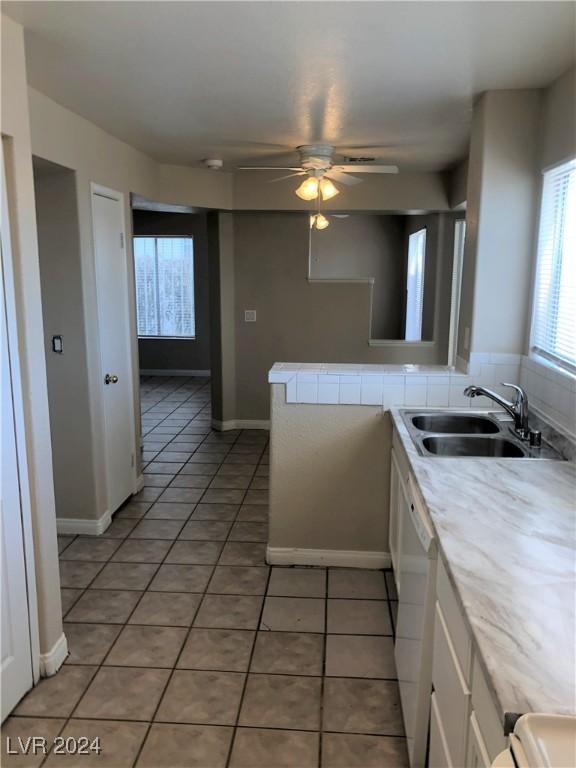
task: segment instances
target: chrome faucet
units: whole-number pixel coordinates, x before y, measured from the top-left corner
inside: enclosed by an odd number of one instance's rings
[[[498,404],[508,412],[514,420],[514,428],[519,437],[525,440],[530,438],[528,406],[528,398],[524,389],[514,384],[502,382],[501,386],[511,387],[516,393],[514,401],[509,401],[502,397],[497,393],[481,386],[472,385],[464,388],[464,395],[471,398],[478,396],[484,396],[489,398]]]

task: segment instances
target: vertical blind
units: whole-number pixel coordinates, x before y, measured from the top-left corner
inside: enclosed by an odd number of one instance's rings
[[[538,244],[532,339],[532,349],[567,369],[576,370],[576,159],[544,173]]]
[[[134,244],[138,335],[144,337],[195,337],[194,276],[193,241],[192,237],[134,237]]]
[[[420,341],[422,337],[422,325],[424,290],[424,277],[426,242],[426,229],[422,229],[409,236],[408,253],[406,318],[405,341]]]

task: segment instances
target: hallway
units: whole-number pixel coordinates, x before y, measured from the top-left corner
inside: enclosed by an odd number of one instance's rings
[[[48,750],[57,736],[100,740],[101,755],[2,756],[6,765],[149,767],[270,768],[277,766],[340,768],[401,768],[407,764],[393,654],[394,592],[390,573],[339,569],[267,567],[265,561],[268,508],[268,434],[262,431],[213,432],[210,427],[210,386],[205,379],[143,377],[141,387],[145,486],[117,514],[102,537],[59,537],[64,621],[70,654],[59,674],[43,681],[25,697],[2,729],[2,751],[9,737],[45,736]]]

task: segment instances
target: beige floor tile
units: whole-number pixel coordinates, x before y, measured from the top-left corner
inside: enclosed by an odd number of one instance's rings
[[[112,563],[108,563],[96,578],[91,586],[95,589],[134,590],[145,590],[156,572],[158,568],[158,564],[142,563],[123,563],[116,562]]]
[[[387,595],[383,571],[374,570],[346,569],[329,569],[329,577],[328,594],[330,598],[369,599],[376,599],[387,600]]]
[[[250,478],[253,476],[255,467],[251,464],[226,463],[217,468],[219,476],[246,476]]]
[[[179,472],[185,462],[169,462],[153,461],[148,464],[145,471],[145,475],[156,474],[165,474],[172,477]]]
[[[194,627],[191,631],[177,664],[178,668],[191,669],[243,672],[247,671],[255,635],[254,631],[218,629],[207,629]]]
[[[245,494],[245,490],[231,489],[208,489],[202,497],[202,503],[209,503],[241,504]]]
[[[45,756],[41,750],[35,756],[31,752],[26,755],[20,747],[18,739],[24,744],[32,737],[39,737],[46,740],[46,750],[48,750],[53,741],[65,724],[65,719],[20,717],[11,716],[2,724],[0,737],[1,747],[1,765],[6,768],[35,768],[41,764]],[[17,754],[7,754],[16,750]]]
[[[144,472],[144,487],[164,488],[170,483],[174,476],[173,474],[152,474],[146,470]]]
[[[71,714],[76,704],[88,686],[96,671],[96,667],[64,665],[54,676],[42,679],[24,698],[18,705],[14,711],[15,715],[38,717],[66,717]]]
[[[273,567],[267,594],[272,596],[325,598],[326,594],[326,570],[319,568],[303,568]]]
[[[66,547],[74,540],[75,536],[71,535],[57,535],[58,549],[58,553],[61,554]]]
[[[267,542],[268,538],[268,526],[266,523],[252,522],[245,522],[242,521],[234,523],[229,536],[229,541],[263,542]]]
[[[62,734],[63,738],[70,738],[78,740],[83,737],[87,737],[92,744],[94,739],[99,738],[102,753],[75,754],[61,755],[51,754],[45,764],[47,768],[82,768],[86,766],[96,766],[104,768],[131,768],[147,732],[147,724],[99,720],[84,720],[72,719],[67,724]]]
[[[104,566],[102,562],[82,561],[71,561],[61,560],[59,564],[60,578],[61,587],[68,588],[84,588],[89,585]]]
[[[241,507],[237,517],[238,521],[267,523],[269,516],[268,506],[258,505],[253,505],[244,504]]]
[[[190,475],[188,474],[184,475],[180,474],[175,477],[170,486],[170,488],[185,488],[205,490],[209,485],[212,477],[204,475]]]
[[[322,768],[409,768],[409,763],[405,739],[399,737],[375,736],[327,733],[323,735]]]
[[[145,519],[140,521],[134,530],[130,533],[130,538],[149,539],[164,539],[173,540],[177,537],[184,524],[184,521],[166,520],[149,520]]]
[[[200,593],[204,591],[212,575],[213,567],[206,565],[181,565],[163,564],[159,569],[149,588],[152,591],[175,592],[191,592]]]
[[[266,545],[262,543],[227,542],[224,547],[219,561],[219,565],[233,565],[256,566],[262,566],[266,565]]]
[[[137,768],[225,768],[233,732],[232,727],[203,725],[175,725],[158,723],[153,724],[137,764]]]
[[[250,486],[250,490],[269,490],[269,479],[266,477],[255,477],[251,482]]]
[[[164,502],[171,502],[189,504],[194,504],[198,502],[203,494],[203,490],[201,489],[186,487],[175,487],[171,486],[165,490],[159,498],[157,503]],[[189,512],[192,512],[192,507],[189,507]]]
[[[117,518],[115,515],[113,520],[109,526],[102,535],[105,538],[115,538],[122,539],[126,537],[137,524],[137,520],[126,518]]]
[[[234,521],[240,508],[239,505],[229,504],[207,504],[199,503],[196,507],[191,517],[191,520],[222,521]]]
[[[170,670],[141,668],[101,667],[74,714],[75,718],[99,718],[120,720],[124,719],[145,721],[150,720],[162,695],[170,674]]]
[[[396,670],[394,656],[394,645],[391,637],[353,635],[328,635],[326,642],[326,676],[396,679]]]
[[[145,486],[142,490],[132,496],[131,500],[128,503],[129,505],[134,502],[140,503],[144,502],[148,503],[156,500],[161,492],[161,488],[156,488],[149,486]]]
[[[269,501],[269,492],[265,490],[249,490],[246,494],[244,501],[246,504],[263,505],[268,505]]]
[[[190,627],[201,600],[201,594],[185,593],[153,592],[146,592],[130,618],[129,624]]]
[[[233,476],[216,474],[216,475],[210,484],[210,489],[226,489],[247,490],[250,483],[250,478],[247,476],[238,476],[240,475]]]
[[[321,679],[313,677],[249,674],[240,714],[239,725],[256,727],[287,728],[309,730],[318,730],[320,722]]]
[[[213,628],[244,629],[257,629],[259,621],[263,597],[259,596],[206,594],[203,600],[194,622],[194,626]]]
[[[219,521],[210,521],[190,520],[184,527],[179,535],[179,539],[184,540],[208,540],[225,541],[228,535],[231,523]]]
[[[230,762],[230,768],[314,768],[318,767],[319,741],[319,734],[292,730],[240,728],[236,731]]]
[[[61,590],[62,615],[65,616],[70,609],[78,600],[84,591],[83,589],[63,588]]]
[[[322,676],[324,649],[324,636],[319,634],[312,634],[292,632],[265,632],[259,631],[257,637],[250,669],[251,673],[257,673]]]
[[[217,566],[213,575],[207,591],[210,593],[225,594],[248,595],[261,595],[265,594],[268,581],[268,576],[269,570],[267,567],[255,566]]]
[[[388,596],[390,600],[398,600],[398,595],[395,581],[393,573],[391,570],[385,571],[385,579],[388,592]]]
[[[93,623],[102,623],[121,624],[126,622],[130,614],[136,605],[142,593],[134,591],[102,590],[91,589],[86,591],[66,616],[67,621]]]
[[[67,638],[69,654],[65,662],[66,664],[99,665],[102,661],[120,632],[120,627],[116,625],[98,624],[64,623],[64,632]]]
[[[142,518],[151,506],[151,502],[135,502],[131,501],[115,513],[115,519],[132,519],[137,520]]]
[[[324,599],[289,597],[266,597],[260,628],[263,630],[305,632],[325,632],[325,603]]]
[[[217,562],[221,553],[224,544],[220,541],[198,541],[178,540],[173,545],[165,561],[166,563],[177,564],[204,564],[212,565]]]
[[[183,503],[175,500],[171,502],[161,496],[159,500],[152,506],[150,510],[146,513],[145,520],[177,520],[186,521],[190,516],[194,508],[194,503]],[[176,489],[179,490],[188,490],[186,489]]]
[[[245,675],[240,673],[175,670],[156,716],[156,721],[220,725],[233,725],[236,719],[244,684]]]
[[[169,668],[173,668],[187,633],[187,629],[183,628],[158,626],[125,626],[108,655],[104,663],[107,666],[123,666]]]
[[[387,602],[383,601],[329,599],[327,611],[327,633],[350,634],[392,635],[392,631]]]
[[[324,731],[349,732],[395,736],[403,736],[404,732],[398,688],[395,682],[380,680],[337,678],[326,678],[324,686],[324,718],[323,727]]]
[[[103,562],[107,561],[121,544],[119,540],[96,537],[79,537],[65,549],[60,558],[62,560],[100,561]]]
[[[186,474],[211,477],[215,474],[219,467],[219,463],[195,462],[187,462],[178,475],[181,476]]]
[[[167,540],[129,539],[123,543],[121,547],[116,551],[112,557],[111,562],[136,563],[161,563],[170,549],[172,542]]]

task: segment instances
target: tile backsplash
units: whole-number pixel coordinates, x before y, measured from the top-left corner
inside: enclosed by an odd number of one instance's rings
[[[429,407],[494,408],[496,404],[485,398],[468,398],[463,395],[464,388],[470,384],[480,384],[491,388],[506,396],[510,396],[509,391],[500,386],[500,382],[519,383],[521,355],[481,353],[472,355],[467,373],[444,366],[365,364],[346,364],[276,363],[269,373],[269,383],[282,383],[286,385],[286,399],[287,403],[381,405],[385,407],[406,406]]]
[[[521,361],[520,384],[527,392],[530,405],[534,408],[557,429],[572,438],[576,439],[576,377],[568,374],[551,365],[539,361],[531,357],[523,356]]]

